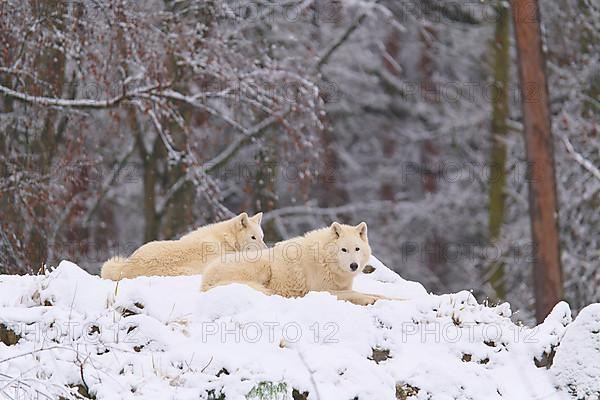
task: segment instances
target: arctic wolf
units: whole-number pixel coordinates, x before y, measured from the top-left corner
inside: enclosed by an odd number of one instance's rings
[[[104,263],[101,272],[102,278],[114,280],[154,275],[165,276],[190,275],[200,274],[209,262],[220,257],[227,252],[239,251],[246,247],[265,248],[263,232],[260,225],[262,217],[262,212],[250,218],[245,212],[235,217],[225,221],[202,227],[185,235],[178,240],[155,241],[145,244],[138,249],[128,258],[115,257]]]
[[[356,226],[343,225],[335,222],[329,227],[309,232],[302,236],[278,243],[273,248],[239,253],[227,255],[224,260],[215,260],[208,265],[203,274],[202,290],[206,291],[216,286],[232,283],[242,283],[268,294],[275,294],[287,297],[300,297],[311,291],[327,291],[342,299],[361,305],[367,305],[385,297],[377,295],[359,293],[352,290],[353,278],[366,267],[371,254],[367,233],[367,225],[363,222]]]

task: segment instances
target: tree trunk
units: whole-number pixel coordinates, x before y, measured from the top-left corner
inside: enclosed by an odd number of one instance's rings
[[[159,150],[159,139],[155,139],[151,149],[147,151],[143,140],[141,132],[138,132],[137,139],[137,145],[143,165],[143,191],[144,197],[143,201],[144,217],[145,224],[144,229],[144,243],[158,239],[159,225],[159,219],[156,212],[156,196],[157,174],[157,153]]]
[[[534,247],[534,277],[536,304],[536,317],[539,323],[546,317],[553,307],[562,297],[562,275],[558,231],[558,208],[555,181],[553,146],[547,84],[545,72],[545,61],[542,49],[542,43],[538,4],[537,0],[513,0],[513,12],[518,59],[525,139],[530,172],[528,176],[530,212],[532,239]]]
[[[193,206],[195,199],[195,188],[191,182],[186,182],[171,196],[161,214],[157,215],[161,236],[166,239],[174,239],[191,229],[195,221]],[[167,151],[161,153],[156,166],[159,170],[156,175],[160,175],[159,187],[162,192],[166,192],[187,173],[187,166],[185,161],[179,160],[174,164],[170,163]],[[188,92],[187,81],[185,74],[190,72],[178,65],[176,55],[169,48],[167,65],[168,75],[174,78],[173,88],[182,92]],[[160,121],[169,133],[174,142],[175,149],[185,151],[188,146],[188,133],[174,120],[166,121]],[[178,111],[186,126],[193,120],[200,125],[207,123],[209,117],[186,105],[178,106]],[[164,5],[169,12],[177,12],[182,9],[194,9],[193,2],[171,1],[165,0]],[[207,18],[211,17],[211,4],[208,3],[198,7],[203,10],[202,17]],[[209,25],[212,21],[206,21]],[[161,175],[160,170],[165,171]],[[202,81],[201,85],[206,84]]]
[[[276,132],[274,132],[266,137],[265,142],[261,147],[256,156],[257,160],[257,167],[255,181],[250,183],[253,193],[252,200],[253,204],[249,208],[254,208],[258,211],[267,212],[274,210],[278,208],[278,198],[276,189],[278,158]],[[265,237],[265,241],[269,243],[274,243],[283,239],[278,230],[274,219],[263,223],[262,227]]]
[[[505,141],[508,131],[509,106],[508,102],[510,49],[509,33],[510,29],[510,10],[500,1],[496,5],[497,17],[494,40],[492,44],[494,82],[496,93],[492,100],[491,143],[489,187],[489,230],[490,240],[493,244],[499,239],[504,218],[505,204],[506,163],[507,153]],[[495,260],[489,267],[489,282],[493,289],[497,300],[504,300],[506,296],[506,288],[504,264],[499,260]]]
[[[436,85],[435,76],[437,66],[434,42],[439,36],[435,26],[426,20],[420,38],[422,47],[419,65],[421,77],[421,89],[423,101],[433,104],[439,103],[439,99]],[[426,267],[442,282],[446,283],[450,272],[440,249],[444,248],[446,239],[438,233],[434,223],[430,232],[425,239],[421,253],[423,254]],[[441,154],[437,144],[434,139],[424,139],[421,146],[421,156],[422,182],[424,195],[436,193],[438,189],[438,165]],[[443,289],[440,287],[433,290]]]
[[[65,44],[58,41],[45,47],[35,58],[35,69],[38,73],[38,78],[47,84],[48,88],[38,87],[38,83],[31,81],[32,92],[50,96],[61,96],[64,88],[64,74],[66,62],[65,54],[60,48]],[[57,121],[60,115],[60,111],[53,109],[43,110],[43,128],[35,134],[34,140],[30,143],[29,153],[38,159],[38,167],[43,171],[52,171],[52,165],[56,151],[60,143],[60,132],[57,128]],[[47,259],[52,243],[48,243],[47,224],[49,209],[53,205],[38,203],[33,206],[36,220],[40,222],[32,230],[28,245],[33,249],[29,253],[32,257],[27,261],[36,271]],[[30,6],[36,17],[40,18],[45,29],[54,29],[61,32],[65,30],[64,21],[68,5],[62,0],[40,1],[30,1]],[[54,18],[46,18],[51,14]],[[44,90],[48,90],[47,94]]]

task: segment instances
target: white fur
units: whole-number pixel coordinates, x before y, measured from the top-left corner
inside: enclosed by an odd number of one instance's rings
[[[114,280],[154,275],[165,276],[188,275],[200,274],[208,263],[228,252],[240,251],[247,246],[262,248],[266,247],[263,240],[264,235],[260,225],[262,217],[262,212],[250,218],[245,212],[233,218],[219,223],[202,227],[187,234],[178,240],[156,241],[146,243],[138,249],[128,258],[115,257],[104,263],[101,272],[102,278]]]
[[[355,227],[334,223],[329,227],[309,232],[302,236],[278,243],[271,249],[248,251],[228,255],[224,260],[215,260],[206,267],[203,276],[202,290],[206,291],[213,287],[231,283],[243,283],[268,294],[275,294],[287,297],[300,297],[311,291],[327,291],[341,299],[362,305],[372,304],[382,296],[363,294],[351,290],[354,277],[362,271],[371,256],[371,251],[368,241],[366,224],[364,222]]]

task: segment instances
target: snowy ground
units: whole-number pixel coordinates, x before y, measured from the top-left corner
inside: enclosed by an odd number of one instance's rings
[[[490,308],[479,304],[468,292],[438,296],[427,294],[421,285],[406,281],[374,260],[377,272],[359,277],[354,289],[402,297],[407,301],[382,301],[373,306],[362,307],[338,300],[326,293],[312,293],[301,299],[269,297],[238,284],[199,293],[200,277],[142,278],[114,283],[89,274],[67,261],[45,276],[0,276],[0,340],[0,398],[13,399],[76,398],[81,396],[102,399],[302,399],[339,400],[434,399],[512,400],[577,398],[599,400],[600,393],[600,304],[586,307],[573,323],[568,305],[561,302],[544,323],[532,330],[512,323],[508,304]]]

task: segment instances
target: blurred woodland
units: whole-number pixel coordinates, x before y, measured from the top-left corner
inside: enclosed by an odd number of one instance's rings
[[[177,237],[197,227],[242,211],[266,213],[262,224],[271,243],[338,220],[351,223],[367,222],[374,254],[407,279],[420,281],[429,290],[440,294],[471,288],[479,299],[509,300],[523,321],[534,316],[534,302],[528,186],[531,170],[527,161],[511,8],[505,1],[294,0],[257,2],[213,1],[38,0],[0,1],[0,273],[27,273],[68,258],[95,274],[103,261],[116,254],[127,255],[145,241]],[[600,4],[592,0],[540,0],[552,123],[565,299],[576,309],[600,299]]]

